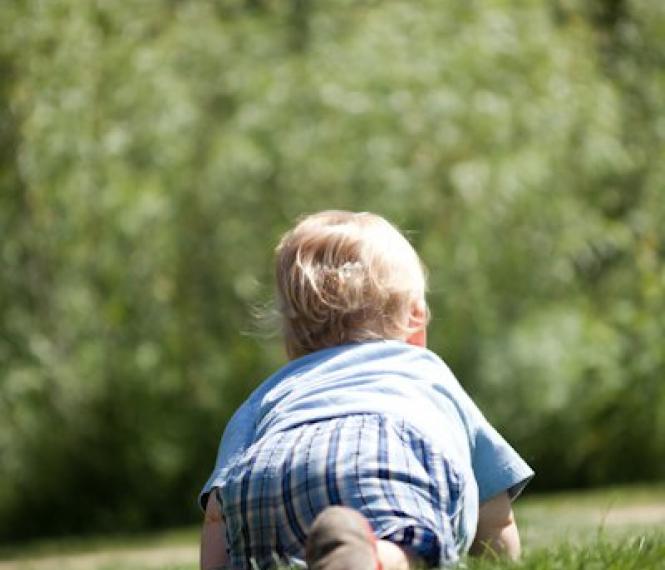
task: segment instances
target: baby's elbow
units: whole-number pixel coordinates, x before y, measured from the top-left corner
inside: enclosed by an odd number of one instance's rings
[[[226,529],[221,508],[215,491],[208,497],[207,501],[201,538],[200,557],[200,568],[203,570],[220,570],[226,568],[229,562],[225,537]]]
[[[507,512],[498,513],[490,522],[492,527],[497,530],[501,530],[509,528],[516,525],[514,513],[511,507]]]
[[[477,530],[475,541],[469,553],[477,555],[500,555],[515,560],[519,558],[521,550],[519,535],[510,499],[506,492],[481,505]]]
[[[521,554],[521,547],[519,535],[516,525],[514,521],[504,526],[479,528],[477,534],[469,552],[472,556],[495,557],[503,557],[515,561],[519,559]]]
[[[515,523],[515,520],[511,501],[507,493],[503,493],[494,497],[481,505],[479,511],[479,522],[477,526],[498,529],[507,527]]]

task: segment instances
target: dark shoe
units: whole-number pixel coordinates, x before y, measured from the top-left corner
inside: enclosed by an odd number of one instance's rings
[[[310,529],[306,546],[306,559],[309,570],[382,570],[377,554],[376,538],[368,521],[361,513],[350,508],[338,506],[331,506],[322,511],[315,519]]]

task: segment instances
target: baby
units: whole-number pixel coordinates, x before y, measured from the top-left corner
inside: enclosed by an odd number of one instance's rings
[[[382,217],[368,213],[326,211],[305,217],[283,237],[276,250],[277,295],[289,363],[262,383],[234,414],[223,435],[214,469],[199,498],[205,513],[201,550],[202,569],[271,567],[282,562],[323,570],[384,570],[453,564],[465,553],[497,552],[514,559],[520,555],[520,542],[511,506],[534,472],[490,425],[441,359],[426,348],[427,308],[425,300],[426,279],[419,257],[404,236]]]

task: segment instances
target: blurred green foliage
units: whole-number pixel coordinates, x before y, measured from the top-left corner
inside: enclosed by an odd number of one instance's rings
[[[431,273],[431,347],[444,357],[487,414],[539,472],[534,486],[554,488],[665,478],[665,4],[648,0],[380,1],[160,0],[86,1],[3,0],[0,11],[0,540],[37,535],[169,525],[196,519],[195,495],[211,469],[219,434],[240,400],[284,359],[278,341],[256,330],[252,311],[271,296],[271,247],[298,214],[331,207],[377,211],[408,230]]]

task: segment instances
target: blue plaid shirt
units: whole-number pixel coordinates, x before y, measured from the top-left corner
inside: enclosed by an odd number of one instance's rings
[[[455,476],[468,483],[463,508],[465,521],[471,528],[471,539],[477,521],[479,504],[504,491],[515,498],[533,475],[533,471],[489,423],[442,360],[431,351],[398,341],[373,341],[362,343],[354,343],[323,350],[292,361],[260,385],[237,411],[225,429],[219,448],[215,468],[198,498],[202,506],[212,488],[229,486],[230,479],[246,476],[238,470],[247,460],[256,461],[252,451],[267,441],[278,441],[287,432],[326,420],[367,415],[385,418],[408,427],[409,433],[421,434],[433,447],[432,453],[445,457],[445,465],[454,466]],[[390,455],[388,464],[401,461]],[[449,487],[451,478],[444,473],[442,480],[447,477]]]

